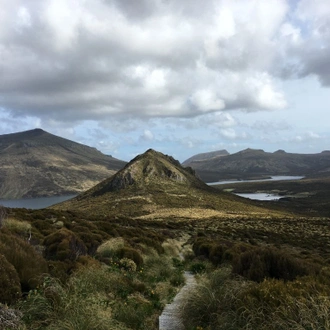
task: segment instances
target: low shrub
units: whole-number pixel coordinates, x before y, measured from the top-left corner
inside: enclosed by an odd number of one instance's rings
[[[70,260],[75,261],[79,256],[87,254],[87,249],[83,241],[74,233],[66,228],[62,228],[53,233],[49,235],[44,239],[45,253],[45,258],[52,260],[61,260],[59,261]]]
[[[63,283],[67,282],[69,278],[71,273],[75,270],[75,265],[73,261],[68,260],[62,261],[55,260],[51,260],[49,261],[48,262],[48,267],[49,273],[52,277],[56,278]]]
[[[183,273],[181,272],[177,272],[173,274],[170,278],[170,284],[175,287],[177,287],[181,286],[185,283],[185,279]]]
[[[233,261],[233,272],[243,276],[250,280],[261,282],[265,277],[271,278],[289,280],[293,280],[298,276],[303,276],[318,271],[318,267],[308,264],[302,260],[293,257],[278,249],[266,247],[268,248],[256,248],[241,254]]]
[[[21,295],[20,279],[13,265],[9,263],[4,255],[0,254],[0,303],[7,304],[11,304],[17,300]]]
[[[50,220],[42,219],[44,220],[35,220],[31,222],[33,226],[34,227],[44,236],[50,235],[50,234],[54,232],[54,229],[52,225],[52,221]]]
[[[40,282],[41,278],[44,274],[48,272],[47,264],[43,257],[27,242],[20,238],[14,235],[6,233],[2,233],[0,236],[0,253],[4,255],[9,263],[13,265],[19,277],[22,291],[28,291],[36,287]]]
[[[206,268],[206,264],[202,262],[194,262],[190,265],[189,270],[194,274],[200,274],[205,272],[207,267]]]
[[[137,267],[140,268],[143,264],[143,259],[140,253],[135,249],[127,247],[122,247],[124,248],[119,249],[117,253],[117,256],[121,259],[123,259],[124,258],[133,260]]]
[[[120,268],[125,270],[129,272],[135,272],[137,270],[137,266],[136,263],[132,260],[127,258],[123,258],[119,260],[119,266]]]
[[[210,254],[210,252],[212,248],[214,243],[209,238],[203,237],[198,237],[193,244],[193,252],[194,252],[196,256],[203,256],[208,258]]]
[[[221,264],[223,260],[223,256],[225,251],[225,247],[223,245],[219,244],[214,244],[211,248],[209,255],[209,260],[215,265],[219,265]]]

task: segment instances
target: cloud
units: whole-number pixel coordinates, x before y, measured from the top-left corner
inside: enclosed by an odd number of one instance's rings
[[[286,22],[281,29],[281,40],[283,41],[281,48],[282,56],[278,59],[278,63],[282,62],[286,63],[282,67],[281,75],[286,78],[297,77],[302,78],[311,75],[316,75],[323,86],[330,87],[330,60],[329,56],[330,50],[330,5],[329,1],[323,0],[302,0],[297,3],[296,9],[292,12],[290,21]]]
[[[160,1],[143,0],[138,4],[133,0],[117,1],[88,0],[84,1],[38,0],[27,3],[21,0],[6,1],[2,0],[0,4],[1,8],[0,33],[0,68],[2,75],[0,86],[0,105],[18,116],[25,115],[52,118],[59,121],[110,120],[123,115],[127,117],[191,117],[214,111],[243,108],[249,111],[276,109],[286,107],[285,94],[277,86],[270,72],[276,46],[274,35],[284,19],[288,8],[284,1],[250,2],[207,1],[201,6],[191,1]]]
[[[247,138],[248,136],[247,132],[241,131],[238,132],[238,131],[232,128],[224,128],[219,131],[219,135],[223,138],[230,140],[243,140]]]
[[[228,111],[241,110],[248,112],[277,110],[287,107],[286,96],[279,79],[317,75],[324,86],[330,85],[330,61],[329,57],[330,37],[330,4],[324,0],[302,0],[292,9],[285,0],[251,1],[219,1],[205,0],[202,6],[197,1],[125,0],[38,0],[27,2],[22,0],[0,1],[0,106],[17,118],[27,117],[39,119],[43,122],[55,121],[72,125],[87,121],[97,121],[104,126],[118,126],[134,127],[149,118],[197,118],[201,122],[208,122],[212,113],[223,113],[215,116],[215,125],[232,125],[232,118],[222,115]]]
[[[293,141],[298,142],[302,142],[314,140],[320,139],[321,137],[320,135],[311,131],[307,132],[303,133],[305,134],[295,136],[293,139]]]
[[[154,140],[154,136],[153,134],[150,130],[146,129],[145,129],[143,133],[140,137],[140,141],[150,142],[150,141]]]
[[[251,125],[249,126],[254,130],[261,131],[264,133],[271,134],[275,132],[282,131],[286,131],[292,129],[292,127],[287,122],[283,121],[272,121],[272,122],[264,120],[257,120]]]

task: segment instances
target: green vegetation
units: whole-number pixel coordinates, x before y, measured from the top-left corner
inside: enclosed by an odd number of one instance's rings
[[[292,209],[245,201],[229,194],[218,192],[191,178],[194,173],[183,169],[169,157],[160,157],[155,151],[148,151],[147,158],[137,157],[134,167],[128,166],[116,177],[106,181],[73,201],[44,210],[8,209],[0,208],[0,329],[36,330],[75,329],[120,329],[124,330],[139,329],[158,330],[158,317],[165,305],[173,298],[184,283],[183,270],[189,270],[195,274],[198,285],[189,295],[181,313],[187,330],[240,329],[330,329],[330,244],[329,217],[316,205],[311,212],[297,215]]]
[[[173,248],[178,240],[171,238],[171,244],[163,230],[149,229],[129,219],[100,221],[93,219],[83,219],[79,213],[43,210],[17,210],[7,210],[8,218],[4,219],[0,232],[0,303],[7,304],[0,311],[1,320],[7,324],[5,329],[157,329],[158,315],[184,282],[182,264],[175,259],[178,255],[178,250]],[[62,225],[57,225],[60,220]]]

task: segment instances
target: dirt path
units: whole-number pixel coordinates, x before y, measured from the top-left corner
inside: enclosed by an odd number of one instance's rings
[[[184,274],[186,281],[186,283],[175,297],[172,303],[166,305],[162,313],[159,318],[159,330],[183,330],[185,329],[180,319],[180,308],[184,303],[186,294],[196,285],[196,281],[193,274],[189,272],[185,272]]]

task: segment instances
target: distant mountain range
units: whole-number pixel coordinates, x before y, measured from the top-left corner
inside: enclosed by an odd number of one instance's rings
[[[287,153],[283,150],[279,150],[273,153],[266,152],[262,150],[251,149],[247,149],[236,153],[220,156],[214,156],[215,152],[196,155],[183,162],[184,165],[192,167],[203,181],[208,182],[217,181],[225,179],[250,179],[276,175],[294,175],[311,176],[330,175],[330,151],[324,151],[320,153],[312,154],[307,154]],[[224,151],[220,150],[219,155]]]
[[[109,185],[106,189],[116,190],[120,185],[130,185],[131,181],[137,182],[135,171],[120,172],[123,177],[119,181],[119,176],[111,177],[118,171],[124,168],[125,162],[104,154],[96,149],[51,134],[39,129],[4,135],[0,135],[0,198],[7,199],[27,198],[73,194],[78,194],[91,188],[105,179],[109,179]],[[261,150],[247,149],[231,155],[225,150],[209,152],[196,155],[183,162],[183,166],[192,168],[204,182],[211,182],[226,179],[250,179],[278,175],[330,176],[330,151],[326,151],[316,154],[301,154],[287,153],[282,150],[271,153]],[[160,174],[156,178],[169,176],[183,182],[187,181],[185,177],[189,171],[183,171],[184,175],[174,166],[181,166],[178,162],[173,160],[170,156],[166,156],[171,165],[160,167],[145,166],[143,171]],[[151,184],[151,175],[144,179],[144,184],[139,189]],[[154,161],[143,156],[144,162],[152,163]],[[189,182],[198,182],[190,177]],[[158,155],[157,159],[163,158]]]
[[[36,129],[23,132],[3,135],[0,136],[0,198],[12,199],[71,194],[76,194],[86,190],[117,172],[120,169],[125,166],[126,162],[116,159],[111,156],[105,155],[96,149],[51,134],[41,129]]]

